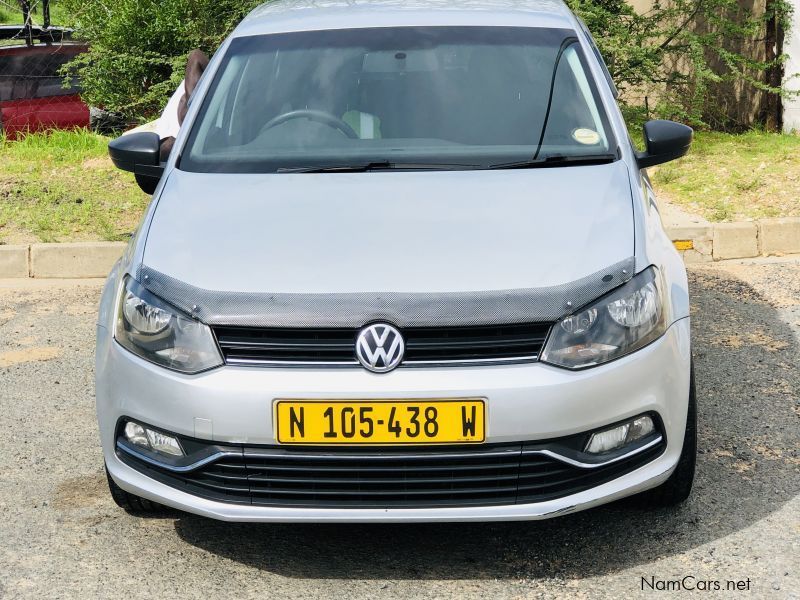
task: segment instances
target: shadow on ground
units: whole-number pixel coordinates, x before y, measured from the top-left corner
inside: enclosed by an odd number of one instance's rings
[[[693,330],[700,415],[700,453],[695,491],[689,502],[674,510],[636,508],[628,501],[549,521],[491,524],[371,525],[262,525],[222,523],[182,514],[174,526],[184,541],[220,556],[287,577],[345,579],[504,579],[545,577],[583,577],[606,574],[678,553],[714,541],[753,524],[776,510],[800,492],[798,441],[800,437],[800,408],[797,403],[800,380],[796,366],[799,342],[771,305],[744,282],[710,271],[696,271],[691,277]]]

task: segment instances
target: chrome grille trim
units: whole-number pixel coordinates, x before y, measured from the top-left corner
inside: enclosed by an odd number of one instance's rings
[[[400,367],[412,368],[459,367],[521,364],[536,362],[552,327],[552,323],[524,323],[514,324],[449,327],[406,328],[401,330],[405,345],[405,355]],[[306,368],[351,368],[361,367],[355,355],[358,328],[255,328],[232,326],[214,326],[213,330],[227,365],[245,367]]]
[[[431,368],[453,366],[465,367],[470,366],[509,365],[537,362],[540,355],[535,355],[506,358],[438,361],[404,361],[399,368],[406,367]],[[246,359],[227,359],[226,364],[230,366],[255,367],[272,367],[276,368],[287,367],[291,368],[295,367],[308,368],[321,367],[325,368],[334,367],[347,368],[360,366],[357,361],[324,362],[292,361],[270,361]]]

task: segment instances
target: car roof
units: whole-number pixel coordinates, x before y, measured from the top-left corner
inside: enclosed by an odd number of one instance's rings
[[[562,0],[277,0],[262,5],[251,12],[233,33],[233,37],[285,32],[376,27],[405,26],[498,26],[576,28],[575,18]]]

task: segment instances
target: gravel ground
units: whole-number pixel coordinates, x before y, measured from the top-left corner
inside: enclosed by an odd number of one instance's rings
[[[624,502],[550,521],[511,524],[348,526],[226,524],[178,513],[155,519],[134,518],[117,509],[106,492],[93,404],[93,329],[99,284],[0,284],[0,598],[70,598],[225,597],[240,598],[297,597],[528,598],[532,597],[613,598],[654,595],[643,579],[657,588],[689,575],[688,583],[741,581],[743,597],[800,598],[800,377],[797,358],[800,347],[800,262],[781,263],[714,266],[692,269],[693,327],[700,408],[700,452],[696,488],[689,502],[674,510],[646,510]]]

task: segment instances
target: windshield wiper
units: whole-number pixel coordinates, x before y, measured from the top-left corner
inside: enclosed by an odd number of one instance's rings
[[[486,166],[474,164],[448,163],[426,163],[375,161],[355,164],[340,164],[288,167],[282,167],[276,170],[280,174],[303,173],[346,173],[391,170],[456,170],[479,169],[508,169],[541,168],[563,166],[601,164],[612,162],[619,157],[615,154],[603,154],[570,156],[562,155],[553,155],[537,159],[515,162],[493,164]]]
[[[375,161],[366,163],[354,164],[330,165],[303,166],[297,167],[282,167],[277,170],[278,173],[330,173],[353,172],[361,172],[387,170],[452,170],[473,169],[480,168],[479,165],[469,164],[445,163],[411,163],[380,161]]]
[[[488,167],[490,169],[512,169],[541,168],[567,166],[603,164],[609,163],[614,161],[618,158],[616,154],[609,153],[605,154],[583,155],[570,156],[562,155],[553,155],[538,159],[515,162],[493,164]]]

